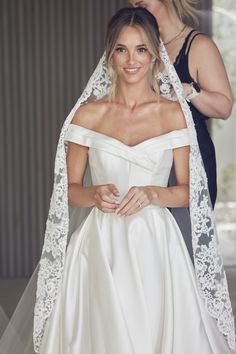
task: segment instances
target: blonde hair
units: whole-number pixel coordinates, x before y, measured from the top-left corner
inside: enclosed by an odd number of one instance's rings
[[[199,1],[195,0],[161,0],[165,5],[175,12],[180,20],[185,23],[190,23],[194,25],[198,25],[199,21],[198,18],[199,14],[199,10],[197,8]]]
[[[113,66],[113,62],[112,58],[118,38],[122,30],[126,27],[131,26],[137,28],[141,33],[145,39],[147,43],[150,53],[153,55],[154,59],[151,72],[152,76],[152,87],[155,92],[159,95],[159,89],[157,81],[157,74],[160,62],[159,48],[160,44],[160,36],[158,26],[156,22],[155,17],[146,10],[142,8],[123,8],[116,13],[109,22],[107,32],[105,43],[106,57],[106,62],[109,72],[111,79],[111,83],[109,93],[109,100],[114,101],[116,95],[118,84],[118,76]]]

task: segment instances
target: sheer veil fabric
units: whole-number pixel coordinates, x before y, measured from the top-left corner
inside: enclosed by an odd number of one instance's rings
[[[70,236],[86,216],[90,210],[68,207],[67,196],[66,146],[64,140],[68,127],[78,107],[86,102],[96,100],[107,94],[110,83],[109,75],[105,63],[105,55],[103,55],[81,96],[66,119],[62,128],[58,144],[55,165],[55,171],[53,193],[51,199],[42,254],[38,267],[32,277],[28,288],[24,294],[1,340],[0,351],[3,354],[17,353],[22,354],[32,354],[34,345],[34,351],[38,354],[46,323],[54,307],[55,301],[60,290],[62,280],[66,249]],[[217,322],[218,328],[225,338],[232,353],[236,353],[234,320],[223,263],[219,250],[214,219],[207,184],[207,179],[200,153],[191,112],[182,94],[182,86],[164,46],[161,41],[160,54],[166,73],[184,113],[188,127],[192,136],[193,136],[190,155],[190,211],[191,233],[189,237],[192,241],[194,264],[197,283],[200,294],[204,301],[206,310]],[[25,314],[28,314],[27,329],[22,330],[22,323],[25,319]],[[89,170],[86,170],[85,184],[90,184]],[[32,337],[33,310],[34,309],[34,325]],[[35,290],[36,292],[36,302],[34,308]],[[31,304],[31,313],[29,309],[29,300]],[[14,347],[14,343],[18,342],[18,346]],[[15,352],[13,348],[21,348]]]

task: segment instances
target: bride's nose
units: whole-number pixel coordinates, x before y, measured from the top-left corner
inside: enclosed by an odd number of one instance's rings
[[[127,62],[130,66],[131,65],[135,63],[135,52],[130,52],[132,51],[128,52]]]

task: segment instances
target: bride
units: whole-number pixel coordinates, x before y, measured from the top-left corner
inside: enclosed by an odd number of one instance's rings
[[[236,352],[233,319],[225,275],[217,244],[206,179],[189,110],[181,94],[181,86],[161,42],[155,18],[143,8],[125,8],[117,12],[108,25],[106,41],[106,56],[102,59],[82,96],[64,124],[59,141],[55,169],[54,193],[52,197],[38,279],[34,321],[34,342],[35,352],[42,354],[198,354],[224,354]],[[194,267],[190,258],[177,223],[169,211],[169,207],[190,207],[194,256]],[[168,101],[159,96],[156,76],[162,59],[173,82],[179,102]],[[172,161],[174,163],[177,185],[167,187]]]
[[[160,41],[155,21],[145,9],[121,9],[110,21],[106,39],[106,63],[112,79],[108,95],[97,101],[79,107],[66,133],[65,140],[68,144],[67,159],[69,205],[79,208],[93,207],[90,214],[72,235],[66,255],[62,284],[55,306],[47,323],[40,349],[41,354],[59,353],[68,354],[82,353],[91,354],[139,354],[181,354],[211,354],[231,353],[222,334],[218,332],[216,323],[206,311],[198,290],[193,267],[177,224],[167,208],[189,206],[189,146],[191,142],[191,135],[186,125],[185,117],[179,104],[159,97],[155,79],[160,61],[159,49]],[[173,187],[166,187],[173,159],[174,163],[177,185]],[[92,184],[84,186],[83,181],[87,165],[90,169]]]

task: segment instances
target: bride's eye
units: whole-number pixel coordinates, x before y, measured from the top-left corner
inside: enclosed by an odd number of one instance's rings
[[[140,47],[139,49],[138,47],[138,52],[141,53],[146,53],[147,52],[147,48],[145,47]]]
[[[116,47],[115,51],[118,53],[124,53],[125,52],[125,48],[123,47]]]

